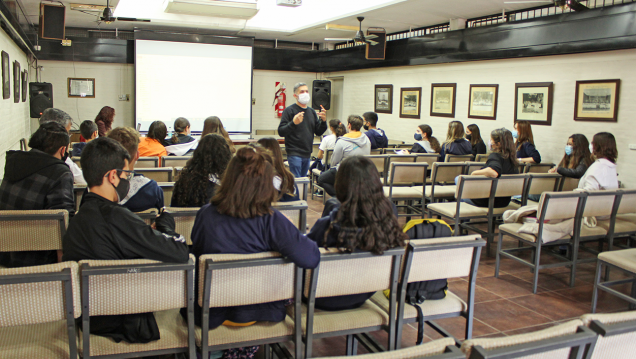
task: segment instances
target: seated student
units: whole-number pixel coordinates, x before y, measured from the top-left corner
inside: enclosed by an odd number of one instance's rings
[[[73,187],[73,174],[64,161],[64,157],[68,155],[69,136],[65,128],[60,124],[53,122],[42,124],[31,137],[28,144],[31,150],[27,152],[23,151],[7,151],[6,158],[4,177],[0,186],[0,210],[29,210],[64,209],[68,211],[70,216],[74,216],[75,210]],[[28,252],[8,252],[0,253],[0,265],[7,267],[31,266],[55,263],[58,261],[57,251],[30,251]]]
[[[364,112],[363,117],[365,122],[364,126],[365,134],[369,139],[371,143],[371,149],[386,148],[388,147],[388,138],[383,130],[376,128],[378,120],[378,115],[374,112]]]
[[[130,156],[126,149],[112,138],[101,137],[88,143],[83,151],[81,163],[90,191],[85,197],[78,213],[70,222],[62,243],[64,261],[77,261],[89,259],[115,260],[120,259],[148,259],[174,263],[186,263],[188,259],[188,250],[184,237],[175,232],[175,221],[169,213],[164,212],[155,219],[156,230],[126,208],[116,203],[126,197],[129,189],[132,172],[126,170]],[[141,313],[128,315],[106,316],[94,316],[90,318],[90,333],[111,338],[117,342],[123,340],[130,343],[145,343],[159,339],[160,335],[153,313]]]
[[[49,108],[44,110],[39,120],[39,124],[42,125],[49,122],[55,122],[59,124],[64,127],[67,133],[69,132],[72,126],[72,119],[70,115],[63,111],[55,108]],[[77,164],[76,165],[68,155],[64,159],[65,162],[70,169],[73,174],[73,180],[75,184],[85,185],[86,183],[83,177],[82,171]]]
[[[158,186],[157,182],[142,175],[135,173],[130,182],[130,189],[127,194],[119,203],[133,212],[139,212],[154,208],[161,209],[164,205],[164,194],[162,189]],[[130,171],[134,171],[134,167],[140,156],[138,151],[139,143],[139,134],[133,128],[127,127],[118,127],[108,132],[107,137],[113,139],[121,144],[128,152],[130,156],[130,160],[126,169]]]
[[[558,165],[549,170],[549,173],[557,173],[565,177],[577,178],[581,178],[594,161],[589,148],[590,146],[586,136],[579,134],[574,134],[569,137],[565,149],[565,154],[564,156]]]
[[[109,106],[104,106],[97,115],[95,119],[95,123],[98,128],[98,133],[99,137],[105,137],[110,130],[111,130],[115,115],[115,109]]]
[[[203,206],[197,214],[192,232],[192,244],[191,252],[197,257],[206,254],[231,253],[244,254],[277,251],[300,267],[308,269],[316,268],[320,260],[320,255],[317,245],[304,235],[282,214],[270,206],[280,196],[272,185],[275,170],[266,157],[271,156],[260,146],[240,148],[229,164],[222,182],[210,204]],[[249,325],[257,321],[281,322],[287,317],[283,300],[269,303],[221,308],[210,308],[210,330],[222,325]],[[195,302],[195,323],[200,326],[201,308]],[[242,354],[251,357],[258,347],[252,347]],[[181,312],[184,317],[187,314],[183,308]],[[231,358],[226,351],[225,358]]]
[[[166,146],[177,144],[188,143],[196,140],[190,136],[191,131],[190,128],[190,124],[188,120],[184,117],[180,117],[175,120],[174,125],[174,130],[173,135],[170,139],[166,141]]]
[[[307,236],[320,246],[342,248],[344,252],[369,251],[375,254],[382,254],[385,250],[404,245],[404,240],[409,238],[402,231],[395,214],[393,205],[384,194],[379,174],[374,164],[368,159],[361,156],[353,156],[343,160],[337,173],[335,182],[336,196],[341,205],[331,211],[329,215],[318,220]],[[333,297],[317,298],[315,304],[317,309],[326,310],[338,310],[358,308],[375,293],[365,293],[352,295]]]
[[[615,138],[611,133],[605,132],[601,132],[594,135],[592,142],[592,153],[596,160],[587,170],[581,178],[579,182],[578,188],[587,191],[608,190],[620,188],[617,176],[616,166],[616,162],[618,154]]]
[[[518,161],[516,157],[516,152],[513,139],[511,132],[503,128],[491,131],[490,148],[491,152],[485,165],[482,169],[474,171],[470,175],[481,175],[493,178],[498,178],[502,175],[509,174],[518,174]],[[478,207],[489,207],[489,198],[483,199],[463,199],[463,201]],[[508,206],[512,197],[496,197],[494,203],[494,208],[500,208]]]
[[[232,155],[226,141],[221,135],[215,134],[210,134],[201,138],[197,148],[180,173],[178,179],[175,184],[171,201],[171,207],[200,207],[209,203],[221,182],[221,179],[232,157]]]
[[[97,125],[93,121],[87,120],[80,124],[80,131],[81,135],[85,140],[85,142],[81,142],[73,144],[71,156],[76,157],[81,157],[81,152],[86,144],[90,141],[98,137],[98,132]]]
[[[410,151],[406,150],[403,152],[407,154],[412,153],[439,153],[441,150],[440,144],[436,138],[432,136],[432,128],[428,125],[423,124],[416,127],[416,131],[414,135],[415,142]]]
[[[533,135],[530,123],[522,120],[515,122],[513,131],[512,132],[513,136],[516,140],[515,146],[516,148],[518,161],[522,163],[533,163],[538,164],[541,162],[541,158],[540,154],[536,148],[533,139]]]
[[[233,155],[236,151],[233,143],[229,136],[228,132],[225,129],[219,117],[215,116],[211,116],[206,118],[204,122],[203,130],[201,136],[202,137],[208,134],[213,133],[219,134],[225,138]]]
[[[274,166],[275,174],[273,181],[274,188],[279,192],[279,197],[276,202],[286,202],[299,200],[299,192],[295,182],[294,176],[286,167],[283,160],[280,145],[275,138],[263,138],[256,142],[270,152],[272,162],[270,163]]]
[[[326,151],[330,149],[334,149],[337,139],[347,133],[346,129],[339,119],[333,119],[329,121],[329,128],[332,134],[324,136],[321,141],[318,154],[315,158],[321,161],[315,161],[312,167],[324,172],[328,165],[325,161],[326,161],[325,155]]]
[[[466,139],[471,143],[472,149],[472,153],[475,157],[478,154],[486,154],[487,150],[486,146],[481,136],[479,127],[475,124],[472,124],[466,127]]]
[[[161,121],[155,121],[150,124],[148,132],[146,137],[141,137],[138,150],[141,157],[156,156],[162,157],[167,155],[167,152],[164,146],[164,142],[167,135],[167,128],[165,124]]]
[[[444,162],[447,154],[454,155],[468,155],[472,154],[472,148],[471,144],[465,137],[464,128],[463,124],[459,121],[451,121],[448,126],[448,130],[447,137],[446,141],[441,145],[440,156],[440,161]]]
[[[360,131],[364,122],[361,117],[356,115],[350,115],[348,118],[348,133],[338,138],[333,153],[331,161],[331,168],[320,175],[318,179],[318,184],[331,196],[335,196],[335,190],[334,185],[338,166],[342,160],[352,156],[365,155],[370,155],[371,144],[367,136],[363,135]]]

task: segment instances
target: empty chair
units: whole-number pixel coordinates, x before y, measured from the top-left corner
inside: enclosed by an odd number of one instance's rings
[[[629,359],[633,358],[636,351],[636,311],[624,312],[605,314],[587,314],[580,317],[585,325],[599,336],[588,359]]]
[[[545,173],[547,174],[530,173],[528,180],[526,190],[522,199],[522,205],[532,204],[534,205],[538,205],[538,202],[533,201],[528,198],[530,196],[539,196],[544,192],[554,192],[558,191],[561,181],[562,176],[557,174],[553,174]]]
[[[387,163],[389,155],[371,155],[367,156],[363,156],[373,162],[376,167],[377,170],[380,175],[381,179],[385,180],[388,175],[386,169],[388,168]]]
[[[453,338],[443,338],[416,346],[394,351],[388,351],[370,354],[356,355],[361,359],[415,359],[425,357],[428,359],[465,359],[466,357],[455,345]],[[351,356],[342,356],[340,357],[332,357],[329,359],[351,359]]]
[[[389,139],[388,141],[388,145],[390,146],[392,145],[396,146],[399,145],[403,145],[406,143],[403,141],[397,140],[393,140]],[[410,148],[412,147],[407,147]]]
[[[165,156],[161,157],[161,167],[184,167],[186,164],[188,160],[192,158],[192,156]]]
[[[449,163],[437,162],[433,164],[431,172],[431,185],[425,187],[425,195],[427,203],[432,203],[439,202],[439,200],[450,199],[455,198],[457,187],[455,184],[455,178],[464,172],[465,163]]]
[[[606,230],[609,234],[608,241],[608,250],[613,250],[615,238],[628,237],[636,235],[636,190],[620,190],[621,195],[620,202],[618,206],[615,220],[597,220],[597,226]]]
[[[294,181],[298,189],[298,193],[297,194],[300,200],[306,201],[307,199],[307,193],[309,189],[310,183],[310,179],[307,177],[302,177],[298,178],[295,178]]]
[[[276,202],[272,203],[272,208],[276,209],[291,219],[294,224],[299,230],[302,234],[306,233],[307,225],[307,212],[308,206],[306,201],[300,200],[299,201],[283,202]]]
[[[255,133],[257,135],[278,135],[278,131],[274,129],[274,130],[257,129]]]
[[[415,163],[417,155],[404,155],[388,154],[386,159],[385,166],[381,173],[379,169],[378,170],[383,176],[385,182],[383,183],[388,183],[388,179],[390,168],[392,162],[398,162]]]
[[[405,205],[397,206],[406,208],[406,214],[398,214],[398,216],[405,216],[410,217],[412,212],[419,213],[423,218],[424,214],[424,202],[423,186],[425,186],[428,163],[424,162],[418,163],[391,163],[390,168],[390,173],[388,186],[383,186],[384,194],[391,201],[404,201]],[[412,201],[421,200],[423,207],[417,208],[412,205]]]
[[[475,158],[475,161],[478,162],[486,162],[489,156],[489,154],[477,154]]]
[[[143,175],[148,178],[156,181],[157,182],[172,182],[173,167],[159,167],[157,168],[135,168],[135,172]]]
[[[158,186],[163,190],[164,196],[164,204],[166,207],[170,206],[174,189],[174,182],[158,182]]]
[[[598,299],[598,290],[602,290],[626,301],[633,307],[636,305],[636,248],[602,252],[598,256],[595,283],[592,301],[592,313],[595,313]],[[607,268],[618,269],[629,278],[625,279],[611,281],[609,280],[601,280],[601,275],[604,267]],[[631,295],[627,295],[616,289],[612,288],[613,285],[631,283]]]
[[[75,320],[81,313],[77,262],[64,262],[49,265],[4,269],[0,269],[0,329],[0,358],[77,358],[77,349]]]
[[[435,153],[422,153],[420,154],[414,154],[417,156],[415,162],[425,162],[429,164],[429,169],[432,168],[432,167],[434,163],[439,161],[439,155]]]
[[[83,357],[115,355],[122,358],[185,352],[191,358],[195,358],[194,332],[194,256],[190,255],[189,263],[181,264],[173,264],[144,259],[126,260],[80,260],[82,293],[82,331],[80,337],[80,353]],[[117,343],[109,338],[90,334],[90,316],[135,314],[153,312],[162,338],[145,344],[139,343],[132,344],[124,342]],[[180,313],[180,308],[187,308],[188,321],[184,320]]]
[[[445,162],[462,162],[473,161],[474,157],[471,153],[471,155],[458,155],[446,154],[444,161]]]
[[[153,157],[139,157],[136,163],[135,164],[135,169],[144,168],[154,168],[159,167],[159,157],[155,156],[151,156]]]
[[[605,226],[600,226],[590,227],[584,224],[582,225],[578,234],[575,230],[575,239],[573,253],[574,258],[578,263],[591,262],[596,261],[592,258],[584,259],[578,259],[578,248],[596,253],[596,251],[582,245],[587,242],[598,241],[598,252],[602,251],[604,242],[609,242],[609,234],[608,230],[615,221],[616,215],[621,199],[621,191],[613,190],[602,190],[600,191],[591,191],[587,193],[583,211],[581,216],[584,218],[595,217],[598,222],[605,223]]]
[[[548,171],[552,168],[556,166],[554,163],[542,163],[538,164],[532,163],[528,163],[525,169],[526,173],[548,173]]]

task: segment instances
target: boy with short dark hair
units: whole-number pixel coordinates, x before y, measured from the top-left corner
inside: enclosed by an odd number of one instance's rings
[[[63,261],[78,261],[86,259],[146,259],[185,264],[188,260],[188,250],[184,237],[175,232],[175,221],[169,213],[163,211],[155,220],[154,229],[135,214],[117,203],[127,195],[132,172],[127,170],[130,155],[123,146],[113,139],[101,137],[88,143],[83,150],[81,164],[90,192],[84,196],[80,210],[70,222],[67,232],[63,238]],[[128,315],[112,316],[91,316],[91,333],[112,338],[117,342],[124,340],[130,343],[145,343],[159,339],[159,332],[152,312]]]
[[[363,114],[363,116],[365,122],[363,127],[366,131],[365,134],[369,139],[371,143],[371,149],[386,148],[388,147],[388,138],[383,130],[376,128],[378,120],[378,115],[374,112],[367,112]]]
[[[94,121],[86,120],[80,124],[80,133],[82,137],[86,140],[86,142],[74,143],[72,151],[71,156],[76,157],[80,157],[83,149],[87,143],[94,139],[98,137],[98,128]]]

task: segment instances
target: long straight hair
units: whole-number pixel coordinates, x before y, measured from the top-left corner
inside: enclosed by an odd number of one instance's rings
[[[232,153],[237,152],[232,141],[229,136],[228,132],[225,130],[221,121],[218,116],[211,116],[205,119],[202,133],[202,137],[208,134],[213,133],[219,134],[223,136],[228,144]]]
[[[608,160],[613,163],[616,163],[618,152],[616,144],[615,138],[612,133],[606,132],[601,132],[594,135],[592,144],[593,146],[594,156],[598,159],[603,158]]]
[[[427,135],[426,136],[428,141],[432,149],[437,153],[441,152],[441,147],[439,142],[436,138],[432,136],[432,129],[429,125],[423,124],[418,126],[422,133]]]
[[[491,132],[491,138],[493,142],[496,146],[494,146],[493,152],[497,152],[501,154],[504,159],[511,161],[514,167],[518,167],[518,161],[516,155],[516,149],[514,144],[514,140],[510,131],[504,128],[499,128],[501,129],[496,129]]]
[[[294,176],[290,171],[286,169],[282,156],[280,145],[276,139],[271,137],[269,138],[262,138],[256,142],[271,152],[273,161],[272,163],[277,173],[281,178],[282,183],[281,184],[279,200],[285,194],[294,195],[294,187],[295,183]]]
[[[472,146],[483,142],[483,140],[480,134],[480,130],[478,126],[476,124],[472,124],[467,126],[468,130],[472,131],[471,132],[471,137],[470,142]]]
[[[585,135],[579,134],[574,134],[568,138],[572,139],[573,146],[573,150],[571,155],[565,154],[558,166],[565,168],[570,168],[570,169],[578,167],[582,160],[588,168],[593,162],[592,156],[589,150],[589,143]]]
[[[455,140],[464,138],[465,135],[463,123],[459,121],[451,121],[448,126],[447,138],[444,144],[450,144],[455,141]]]
[[[516,122],[517,127],[518,137],[515,146],[518,152],[519,151],[523,143],[527,142],[534,145],[533,135],[530,123],[524,120],[520,120]]]

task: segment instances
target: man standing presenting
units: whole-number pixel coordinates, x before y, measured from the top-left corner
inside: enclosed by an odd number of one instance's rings
[[[322,110],[318,113],[308,106],[310,99],[308,87],[305,83],[297,83],[294,87],[294,96],[296,99],[296,103],[291,105],[284,110],[278,130],[279,135],[285,138],[285,144],[290,170],[295,177],[306,177],[310,166],[310,159],[312,151],[313,137],[322,135],[327,130],[326,117],[326,110],[321,106]]]

